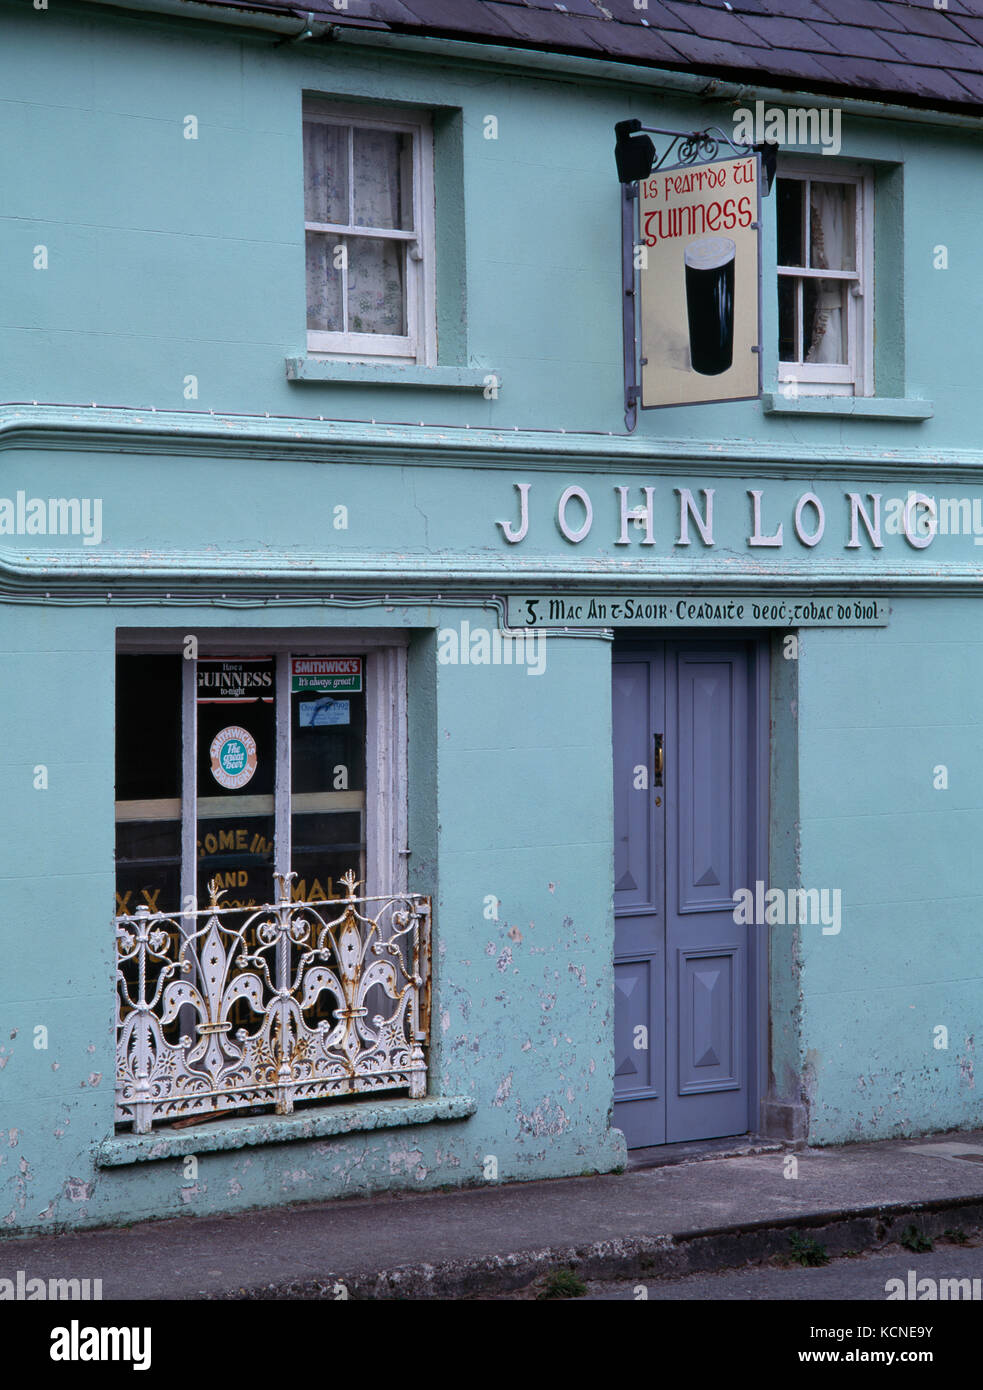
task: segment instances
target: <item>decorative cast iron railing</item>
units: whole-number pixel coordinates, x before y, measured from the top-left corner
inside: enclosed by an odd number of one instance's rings
[[[429,1028],[430,898],[414,894],[370,898],[354,896],[359,884],[351,873],[344,875],[345,897],[315,902],[290,902],[290,876],[275,875],[279,901],[256,908],[222,908],[216,884],[210,884],[211,904],[207,909],[170,915],[139,907],[133,915],[117,916],[117,1049],[116,1120],[147,1134],[154,1123],[272,1104],[277,1114],[289,1114],[297,1102],[354,1094],[407,1089],[412,1098],[426,1094],[426,1045]]]

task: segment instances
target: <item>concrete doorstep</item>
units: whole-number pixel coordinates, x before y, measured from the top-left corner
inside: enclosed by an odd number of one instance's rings
[[[898,1240],[910,1225],[929,1238],[983,1226],[983,1133],[973,1133],[791,1152],[750,1144],[741,1152],[609,1175],[505,1184],[456,1191],[397,1194],[253,1211],[226,1217],[172,1219],[121,1228],[0,1241],[0,1278],[25,1270],[29,1276],[102,1278],[104,1299],[403,1299],[464,1299],[519,1291],[559,1270],[570,1270],[581,1280],[639,1280],[737,1268],[792,1253],[792,1236],[810,1237],[831,1256],[877,1250]]]

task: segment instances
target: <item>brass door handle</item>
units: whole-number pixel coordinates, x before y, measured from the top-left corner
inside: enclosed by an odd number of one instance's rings
[[[664,759],[663,734],[655,733],[654,739],[653,787],[663,787]]]

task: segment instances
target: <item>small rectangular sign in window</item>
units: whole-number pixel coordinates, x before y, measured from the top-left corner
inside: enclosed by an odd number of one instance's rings
[[[291,689],[293,693],[306,692],[315,692],[319,694],[332,694],[341,692],[358,693],[362,692],[362,658],[357,656],[323,658],[291,658]]]

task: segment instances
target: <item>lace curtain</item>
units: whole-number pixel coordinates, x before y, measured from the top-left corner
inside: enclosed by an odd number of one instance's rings
[[[306,122],[304,148],[306,220],[355,228],[402,229],[410,227],[411,197],[404,171],[409,136],[395,131]],[[319,331],[344,332],[344,283],[337,248],[343,245],[347,259],[348,332],[402,336],[406,334],[405,271],[406,243],[398,240],[308,232],[307,245],[308,327]]]
[[[810,187],[810,266],[817,269],[853,269],[853,252],[854,212],[845,185],[814,181]],[[841,281],[816,281],[817,298],[810,345],[805,360],[812,363],[845,363],[845,284]]]

